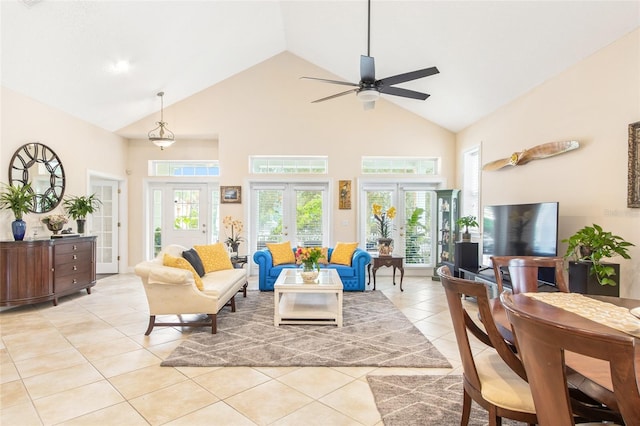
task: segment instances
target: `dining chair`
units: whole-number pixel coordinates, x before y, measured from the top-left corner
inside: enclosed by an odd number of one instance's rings
[[[520,256],[492,256],[491,260],[498,289],[498,294],[503,293],[503,272],[505,268],[508,268],[513,293],[516,294],[524,292],[538,292],[538,274],[539,268],[544,267],[554,268],[556,285],[559,291],[564,292],[570,292],[564,277],[564,259],[560,257]]]
[[[526,378],[526,371],[522,363],[505,341],[494,323],[489,303],[488,287],[482,283],[454,277],[447,266],[442,266],[437,271],[445,291],[463,367],[463,407],[461,425],[468,425],[472,401],[476,402],[488,411],[490,425],[499,425],[503,417],[536,425],[537,419],[533,399]],[[476,299],[481,325],[474,322],[472,315],[477,317],[475,312],[469,313],[463,304],[463,296],[470,296]],[[469,332],[483,343],[491,347],[477,355],[473,355],[470,344]]]
[[[547,319],[529,314],[520,309],[514,301],[513,295],[504,292],[501,296],[501,301],[513,328],[517,345],[526,370],[538,417],[540,426],[557,426],[574,425],[574,411],[571,405],[564,355],[564,350],[609,362],[614,396],[625,425],[640,425],[640,409],[639,372],[635,371],[634,359],[636,351],[640,350],[638,340],[630,335],[610,334],[582,330],[567,324],[557,324]]]

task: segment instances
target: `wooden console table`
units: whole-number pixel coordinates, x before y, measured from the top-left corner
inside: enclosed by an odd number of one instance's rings
[[[400,279],[400,290],[403,291],[402,285],[404,273],[404,269],[403,264],[404,257],[391,255],[389,256],[372,256],[372,262],[369,263],[367,267],[368,275],[368,286],[371,281],[371,271],[373,268],[373,290],[377,289],[376,288],[376,274],[377,270],[381,267],[393,267],[393,284],[396,285],[395,278],[396,269],[399,269],[401,274]]]
[[[96,236],[79,237],[24,241],[0,241],[0,263],[2,267],[0,279],[0,306],[15,306],[38,303],[51,300],[56,306],[59,297],[85,289],[91,294],[90,288],[96,284]]]

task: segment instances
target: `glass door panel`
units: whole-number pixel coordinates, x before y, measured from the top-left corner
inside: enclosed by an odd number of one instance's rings
[[[118,273],[118,249],[119,245],[118,240],[118,182],[111,180],[98,180],[92,179],[91,184],[91,192],[96,194],[97,198],[102,202],[99,209],[89,217],[90,223],[87,223],[89,233],[98,237],[96,241],[96,273]]]
[[[408,189],[403,191],[404,195],[404,202],[403,211],[405,219],[400,229],[404,229],[404,242],[405,264],[412,265],[428,266],[433,265],[432,256],[432,207],[434,204],[434,195],[433,191],[419,190],[412,190]]]
[[[418,183],[404,183],[394,184],[367,182],[362,187],[361,196],[364,201],[364,210],[361,217],[362,243],[371,254],[377,253],[377,241],[379,237],[379,226],[372,213],[373,204],[380,204],[385,211],[392,207],[396,207],[397,215],[391,222],[394,249],[393,253],[398,256],[405,256],[405,266],[416,267],[428,267],[434,265],[433,254],[434,241],[433,232],[435,218],[433,214],[435,203],[435,191],[429,187]]]

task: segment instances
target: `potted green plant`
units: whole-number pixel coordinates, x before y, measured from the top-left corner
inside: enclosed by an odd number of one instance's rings
[[[17,186],[4,184],[4,188],[0,196],[0,208],[4,209],[8,209],[12,211],[15,217],[15,221],[12,222],[12,230],[15,241],[23,241],[26,230],[26,224],[22,219],[23,215],[30,212],[32,210],[33,206],[34,195],[29,184]]]
[[[613,266],[602,263],[602,259],[613,257],[618,255],[626,259],[630,259],[627,248],[635,245],[626,241],[621,237],[604,230],[601,226],[594,224],[591,226],[586,226],[578,231],[567,239],[561,241],[568,243],[567,251],[564,255],[565,259],[574,257],[578,262],[591,262],[589,270],[590,275],[595,275],[601,285],[617,286],[617,282],[612,277],[616,274]]]
[[[456,222],[459,226],[464,226],[465,229],[462,235],[462,242],[468,242],[471,240],[471,236],[469,232],[469,227],[478,227],[479,225],[476,219],[476,216],[470,215],[458,218]]]
[[[98,199],[95,193],[88,196],[69,196],[64,198],[63,207],[68,215],[72,217],[77,223],[77,230],[80,234],[84,233],[84,228],[87,215],[98,211],[102,202]]]

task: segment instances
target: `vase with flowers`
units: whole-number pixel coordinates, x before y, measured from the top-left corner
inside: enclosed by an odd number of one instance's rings
[[[372,211],[374,219],[377,223],[378,247],[379,256],[390,256],[393,251],[393,240],[391,237],[393,229],[392,222],[396,215],[396,208],[392,206],[385,211],[380,204],[374,203],[372,206]]]
[[[68,221],[67,217],[63,215],[59,214],[52,214],[46,216],[41,220],[54,235],[57,235],[59,231],[63,229],[63,227]]]
[[[320,259],[325,257],[324,256],[321,249],[316,247],[312,247],[308,248],[298,248],[296,252],[296,259],[302,266],[301,276],[304,283],[314,283],[318,276],[320,268],[318,263]]]
[[[225,240],[225,244],[229,247],[230,252],[235,253],[237,256],[240,242],[244,241],[241,235],[243,228],[243,224],[241,220],[235,219],[231,216],[224,216],[223,223],[227,237]]]

